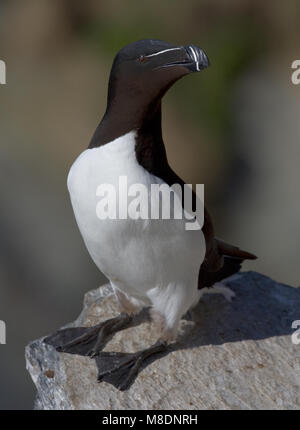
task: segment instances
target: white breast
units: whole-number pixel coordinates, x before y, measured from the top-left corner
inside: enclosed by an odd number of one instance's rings
[[[128,294],[140,299],[151,296],[150,290],[167,287],[171,283],[181,284],[187,288],[197,288],[198,273],[200,265],[204,258],[205,246],[202,231],[187,231],[183,220],[155,220],[111,219],[101,220],[97,217],[96,208],[99,199],[96,195],[96,190],[100,184],[113,184],[118,191],[119,176],[127,176],[128,188],[132,183],[145,184],[149,189],[152,183],[164,183],[160,179],[150,174],[141,166],[137,162],[135,154],[135,132],[131,132],[101,147],[85,150],[77,159],[71,167],[68,178],[68,187],[75,216],[80,230],[88,250],[98,268],[110,279],[113,284]]]

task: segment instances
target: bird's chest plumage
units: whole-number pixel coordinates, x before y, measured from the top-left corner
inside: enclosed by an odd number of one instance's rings
[[[98,148],[89,149],[83,152],[74,163],[70,170],[68,178],[68,186],[75,216],[85,243],[92,258],[101,271],[115,284],[129,293],[137,295],[159,284],[167,283],[168,273],[178,275],[186,270],[182,267],[197,247],[197,233],[184,231],[183,222],[176,220],[133,219],[129,216],[119,219],[119,207],[124,197],[124,192],[130,190],[131,186],[141,185],[149,191],[152,183],[162,184],[163,181],[147,172],[136,160],[135,149],[135,133],[130,133]],[[116,191],[108,195],[115,199],[117,219],[100,219],[96,209],[99,202],[99,186],[107,185]],[[149,195],[140,198],[140,205],[149,204]],[[126,190],[120,187],[120,178],[126,181]],[[193,257],[199,265],[199,255]],[[186,253],[186,258],[179,258],[182,253]]]

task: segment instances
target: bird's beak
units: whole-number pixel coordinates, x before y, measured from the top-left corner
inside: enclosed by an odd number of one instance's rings
[[[208,58],[204,51],[200,48],[193,45],[189,45],[162,51],[159,59],[161,63],[162,59],[164,64],[160,64],[155,67],[157,69],[179,67],[183,67],[190,72],[195,72],[200,71],[206,68],[210,65]]]
[[[189,64],[184,65],[189,71],[193,72],[202,70],[208,67],[210,64],[208,57],[202,49],[198,47],[193,45],[189,45],[184,47],[185,50],[188,58]]]

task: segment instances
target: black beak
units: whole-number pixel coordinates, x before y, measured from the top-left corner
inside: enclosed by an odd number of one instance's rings
[[[159,53],[153,55],[157,55],[157,61],[163,61],[163,63],[155,67],[157,69],[176,67],[180,66],[185,68],[190,72],[194,72],[202,70],[206,68],[210,65],[208,58],[204,51],[200,48],[193,45],[185,46],[167,49]]]
[[[190,62],[184,66],[188,69],[193,72],[202,70],[208,67],[210,64],[208,57],[202,49],[198,47],[193,45],[189,45],[184,47]]]

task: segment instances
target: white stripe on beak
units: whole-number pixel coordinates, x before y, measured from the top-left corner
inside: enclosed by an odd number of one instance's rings
[[[199,62],[198,62],[196,54],[193,47],[191,45],[190,48],[192,52],[196,65],[197,71],[200,71],[199,64]]]

